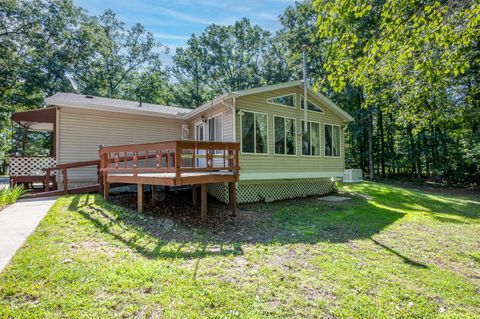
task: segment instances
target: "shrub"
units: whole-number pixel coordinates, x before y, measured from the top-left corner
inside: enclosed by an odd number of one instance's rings
[[[0,210],[7,206],[7,205],[15,203],[18,198],[26,192],[23,186],[16,186],[13,188],[6,188],[0,189]]]

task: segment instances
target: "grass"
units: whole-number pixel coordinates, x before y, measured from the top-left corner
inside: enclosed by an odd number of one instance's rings
[[[8,205],[15,203],[18,198],[27,191],[21,186],[16,186],[12,188],[4,187],[6,188],[0,188],[0,211]]]
[[[217,226],[185,226],[180,218],[172,225],[160,226],[161,217],[146,214],[142,215],[114,205],[94,195],[61,197],[0,277],[0,317],[23,318],[55,317],[78,318],[129,317],[150,318],[277,318],[298,317],[317,318],[480,318],[480,198],[437,195],[374,183],[364,183],[354,185],[340,185],[339,190],[353,199],[342,203],[324,203],[314,198],[267,204],[244,205],[237,218]]]

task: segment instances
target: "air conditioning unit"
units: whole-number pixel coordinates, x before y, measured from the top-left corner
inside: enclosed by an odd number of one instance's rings
[[[362,182],[363,180],[363,173],[361,169],[348,169],[344,171],[343,183],[344,182],[350,183],[357,182]]]

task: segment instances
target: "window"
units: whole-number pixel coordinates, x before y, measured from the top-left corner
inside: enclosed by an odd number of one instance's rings
[[[308,132],[302,135],[302,155],[320,156],[320,124],[315,122],[308,122]],[[304,132],[304,121],[302,121],[302,132]]]
[[[335,125],[325,124],[325,156],[335,157],[339,157],[340,155],[340,126]]]
[[[268,154],[268,136],[267,132],[268,128],[268,118],[266,114],[260,113],[248,112],[242,111],[243,113],[241,116],[241,131],[242,153],[251,153]]]
[[[307,110],[317,112],[324,113],[324,112],[319,106],[312,102],[308,99],[307,100]],[[303,94],[301,97],[301,102],[300,107],[303,111],[304,107],[304,99]]]
[[[269,98],[267,99],[267,103],[270,104],[278,105],[282,106],[286,106],[295,108],[296,106],[295,107],[296,94],[289,94],[287,95],[280,96]]]
[[[222,115],[219,115],[208,119],[209,139],[209,141],[222,141],[223,139],[223,120]]]
[[[294,155],[296,154],[296,133],[295,120],[290,118],[286,118],[274,116],[274,122],[275,154]]]
[[[199,141],[203,141],[204,139],[204,126],[203,122],[201,122],[195,125],[195,139]]]

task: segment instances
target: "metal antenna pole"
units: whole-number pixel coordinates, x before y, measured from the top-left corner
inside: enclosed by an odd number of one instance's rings
[[[303,130],[304,128],[304,134],[307,134],[308,130],[307,115],[307,70],[306,51],[309,45],[303,44],[301,48],[302,48],[303,58],[303,84],[304,94],[303,98],[304,118],[304,125]]]

